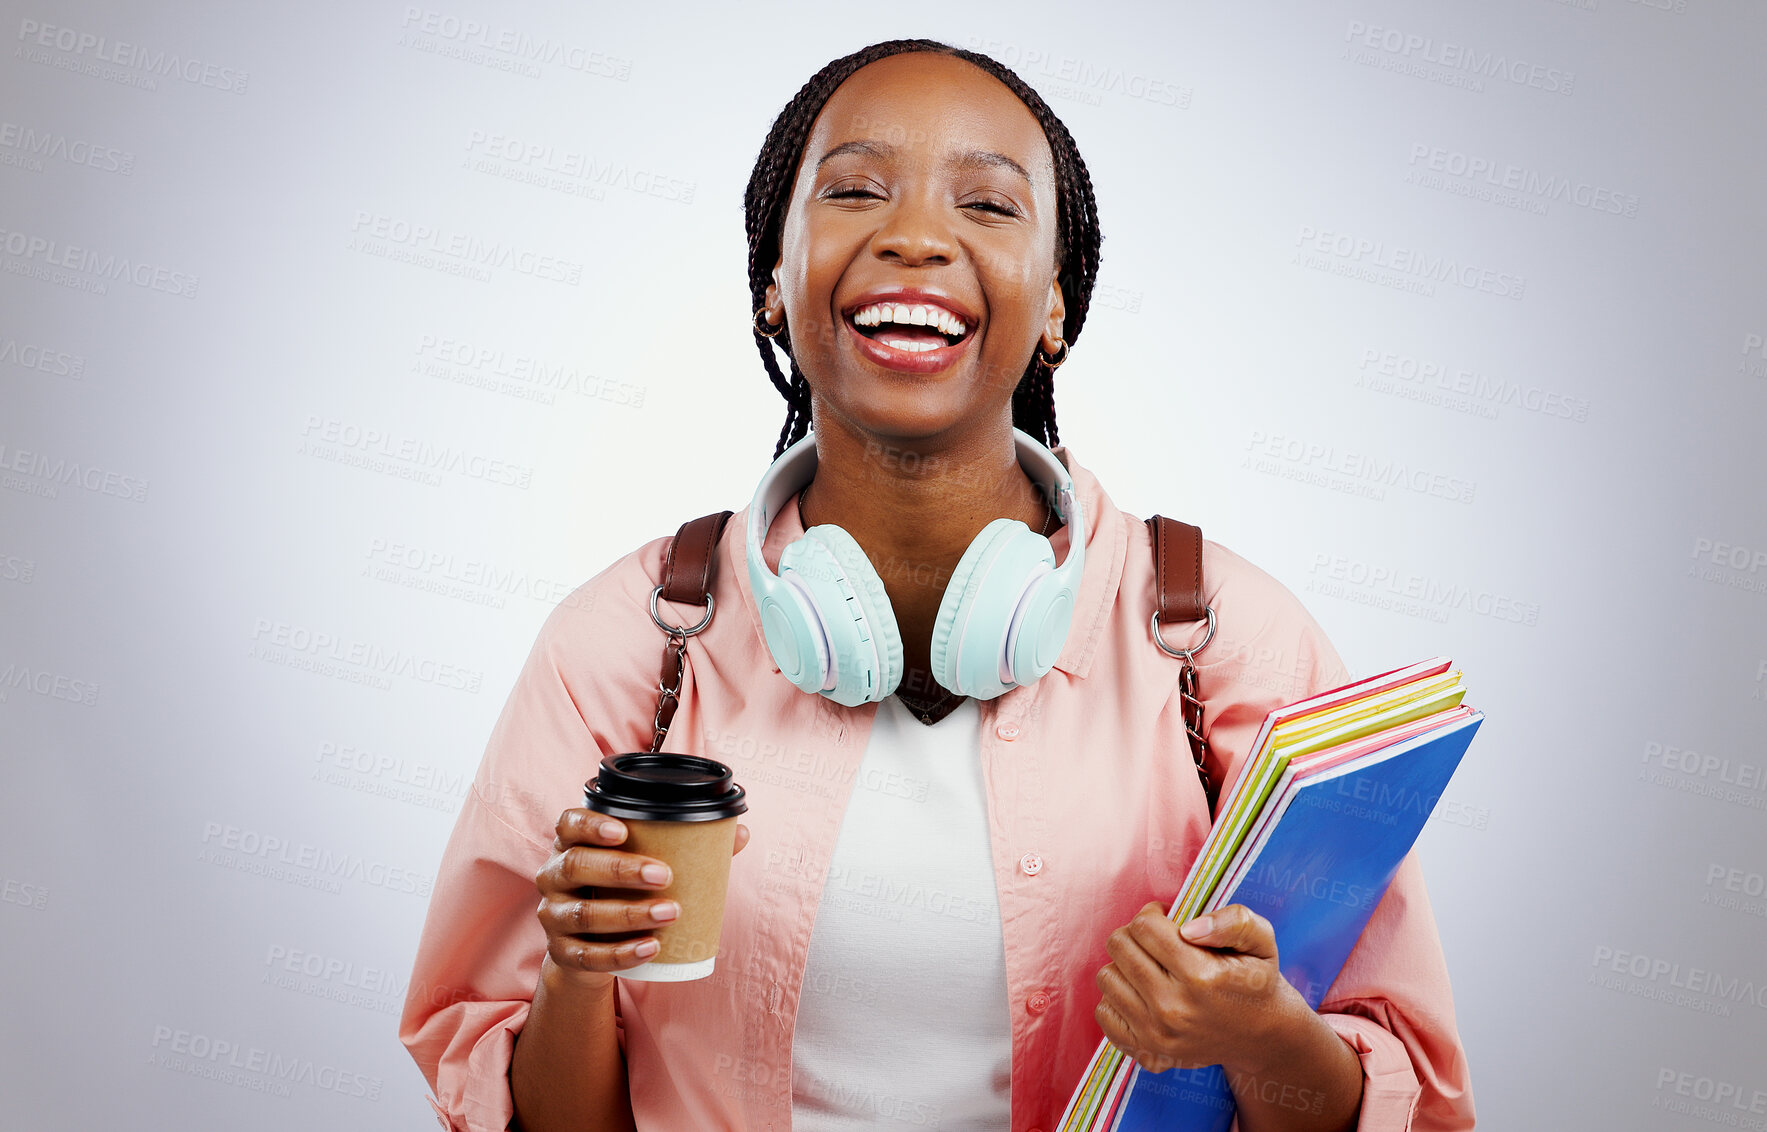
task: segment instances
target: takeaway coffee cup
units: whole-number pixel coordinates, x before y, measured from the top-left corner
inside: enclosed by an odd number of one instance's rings
[[[666,861],[672,871],[672,883],[654,898],[675,900],[680,908],[680,918],[653,931],[661,949],[649,962],[616,973],[623,978],[650,981],[687,981],[712,975],[715,964],[738,816],[748,810],[743,789],[732,781],[731,768],[714,760],[682,754],[653,752],[610,755],[601,760],[599,775],[585,785],[585,807],[621,820],[630,831],[622,849]]]

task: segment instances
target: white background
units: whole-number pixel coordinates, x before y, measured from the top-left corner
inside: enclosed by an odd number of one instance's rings
[[[1485,1128],[1767,1128],[1767,987],[1767,457],[1767,149],[1767,8],[1747,0],[1442,0],[1150,5],[940,4],[911,19],[890,6],[238,4],[4,3],[0,28],[0,907],[0,1122],[9,1127],[426,1128],[434,1121],[394,1029],[432,873],[491,724],[550,604],[620,555],[701,512],[745,505],[784,415],[748,334],[741,191],[772,115],[823,62],[879,38],[922,34],[995,53],[1042,91],[1075,134],[1096,183],[1106,240],[1091,322],[1056,384],[1062,438],[1127,511],[1185,516],[1299,592],[1359,673],[1445,652],[1461,662],[1488,723],[1421,843]]]

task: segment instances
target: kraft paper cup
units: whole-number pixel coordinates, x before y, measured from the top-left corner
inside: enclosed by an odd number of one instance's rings
[[[743,789],[733,782],[730,768],[712,759],[671,753],[637,753],[605,756],[600,773],[585,786],[585,807],[624,821],[630,834],[621,849],[666,861],[672,871],[671,886],[652,894],[652,898],[676,900],[681,911],[678,919],[651,932],[661,944],[658,954],[640,966],[617,972],[618,977],[644,981],[685,981],[708,977],[714,971],[735,837],[736,817],[747,810]]]

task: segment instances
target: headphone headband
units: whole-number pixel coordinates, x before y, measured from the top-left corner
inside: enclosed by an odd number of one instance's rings
[[[778,457],[757,486],[749,511],[745,533],[752,580],[757,566],[772,586],[780,584],[777,575],[765,563],[762,551],[765,537],[781,507],[811,481],[818,460],[814,432],[810,432]],[[1031,473],[1060,519],[1071,528],[1068,549],[1056,572],[1066,572],[1074,561],[1076,548],[1083,549],[1086,536],[1085,521],[1069,471],[1051,451],[1020,429],[1013,428],[1019,465]],[[756,583],[757,596],[762,586]]]

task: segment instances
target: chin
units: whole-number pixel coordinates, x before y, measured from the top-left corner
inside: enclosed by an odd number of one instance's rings
[[[880,443],[904,445],[961,435],[977,427],[976,422],[966,414],[961,406],[932,404],[927,388],[905,389],[899,387],[869,400],[864,404],[837,409],[860,432],[878,438]]]

